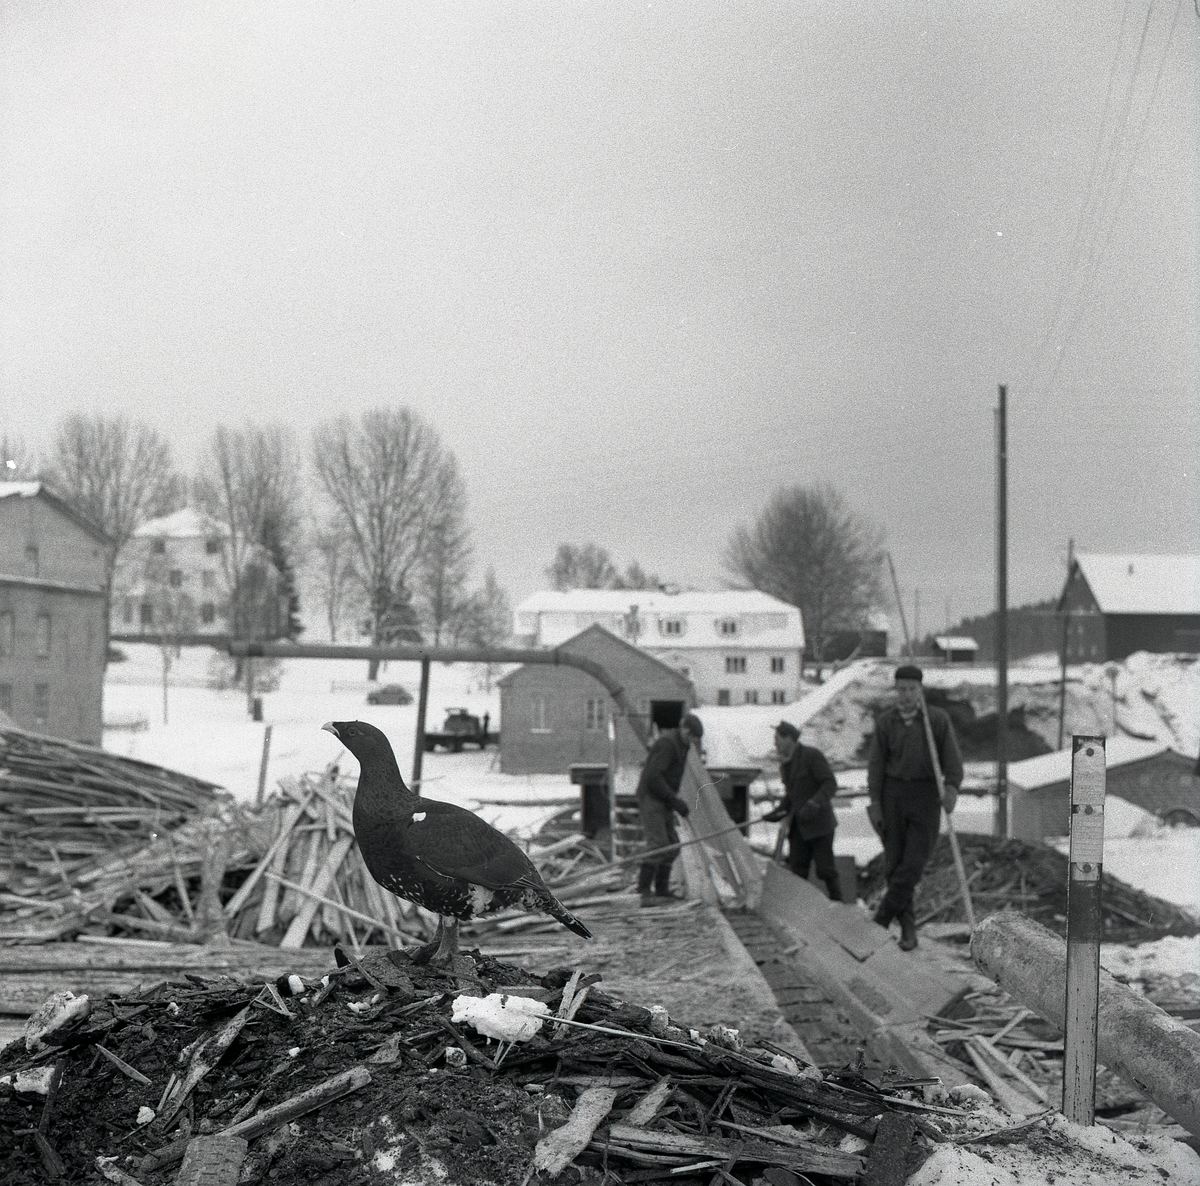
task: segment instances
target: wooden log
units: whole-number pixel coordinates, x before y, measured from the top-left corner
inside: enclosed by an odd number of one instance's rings
[[[671,1090],[670,1079],[664,1075],[659,1079],[626,1116],[625,1123],[638,1128],[650,1123],[665,1102]]]
[[[224,907],[225,916],[232,918],[244,906],[259,880],[269,867],[277,870],[275,863],[288,840],[292,829],[307,805],[311,796],[307,796],[299,803],[289,804],[281,815],[279,832],[269,848],[251,874]]]
[[[246,1138],[225,1134],[194,1137],[188,1143],[180,1170],[173,1186],[236,1186],[242,1164],[246,1156],[248,1145]]]
[[[324,894],[338,868],[354,843],[354,836],[348,835],[336,840],[323,865],[310,881],[301,881],[301,889],[297,891],[305,899],[300,909],[289,925],[288,929],[280,943],[282,949],[301,947]]]
[[[872,1146],[868,1154],[866,1170],[863,1179],[863,1186],[902,1186],[908,1177],[907,1166],[909,1150],[917,1127],[916,1122],[911,1118],[887,1112],[880,1118]]]
[[[1200,1136],[1200,1034],[1119,982],[1103,969],[1099,970],[1098,1057],[1102,1063],[1145,1094],[1193,1134]],[[983,920],[972,935],[971,953],[977,967],[1019,1002],[1061,1029],[1064,1023],[1066,991],[1066,945],[1064,940],[1035,922],[1013,912],[1001,912]]]
[[[532,1166],[536,1172],[544,1173],[551,1179],[557,1178],[561,1172],[588,1144],[596,1128],[610,1112],[617,1093],[613,1087],[589,1087],[581,1093],[566,1123],[537,1142]]]

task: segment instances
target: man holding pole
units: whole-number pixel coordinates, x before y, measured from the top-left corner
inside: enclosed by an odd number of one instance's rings
[[[638,890],[644,906],[658,906],[659,900],[672,898],[669,888],[671,869],[678,851],[679,838],[675,823],[675,815],[687,816],[690,808],[678,794],[691,744],[699,745],[703,735],[703,724],[695,714],[687,713],[678,728],[665,730],[653,743],[646,758],[636,791],[639,814],[647,856],[639,868]]]
[[[873,920],[886,928],[894,920],[901,921],[901,950],[913,950],[918,944],[912,897],[938,837],[943,806],[948,814],[953,812],[963,774],[962,760],[950,718],[943,710],[926,706],[923,695],[923,672],[914,665],[904,665],[895,670],[896,705],[880,714],[872,742],[868,769],[869,819],[884,843],[887,890]],[[938,783],[944,781],[944,794],[939,798]]]

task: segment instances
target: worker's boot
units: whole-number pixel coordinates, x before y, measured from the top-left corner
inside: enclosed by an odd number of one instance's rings
[[[875,923],[887,929],[896,916],[895,912],[885,898],[878,908],[873,918]]]
[[[672,868],[672,863],[658,865],[655,875],[655,895],[661,899],[679,899],[680,895],[672,893],[669,887]]]
[[[658,904],[653,894],[653,889],[657,866],[653,864],[643,863],[639,868],[638,882],[637,889],[643,906],[653,906]]]
[[[842,896],[839,877],[835,876],[824,880],[830,900],[840,902],[844,901]]]
[[[901,926],[901,937],[899,941],[900,950],[909,951],[915,949],[918,945],[914,913],[913,908],[909,907],[898,916]]]

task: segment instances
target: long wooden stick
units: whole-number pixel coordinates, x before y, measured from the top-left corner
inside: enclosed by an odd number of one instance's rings
[[[927,706],[922,688],[918,688],[918,697],[928,746],[934,770],[938,795],[952,852],[962,898],[969,925],[973,931],[976,925],[976,920],[968,882],[956,833],[949,813],[945,809],[944,799],[945,791],[945,781],[935,742]]]

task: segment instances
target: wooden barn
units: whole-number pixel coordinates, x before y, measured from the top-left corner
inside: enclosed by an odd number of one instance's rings
[[[615,706],[605,689],[593,677],[574,667],[539,665],[525,665],[500,679],[501,717],[500,769],[504,774],[567,774],[570,766],[583,763],[608,764],[612,755],[608,728]],[[676,725],[682,713],[697,703],[690,679],[647,652],[620,639],[600,625],[592,625],[561,645],[560,649],[597,661],[616,679],[647,726],[654,720],[663,725]],[[620,765],[641,764],[645,752],[627,722],[618,715],[615,723],[616,743]]]
[[[1136,651],[1200,653],[1200,555],[1130,554],[1125,555],[1081,554],[1074,559],[1057,608],[1067,615],[1067,657],[1069,662],[1100,662],[1123,659]]]
[[[1106,796],[1117,796],[1171,823],[1200,824],[1200,778],[1196,759],[1179,753],[1161,743],[1127,738],[1109,738],[1106,745]],[[1067,749],[1009,764],[1010,830],[1014,838],[1036,841],[1069,834],[1071,751]]]

